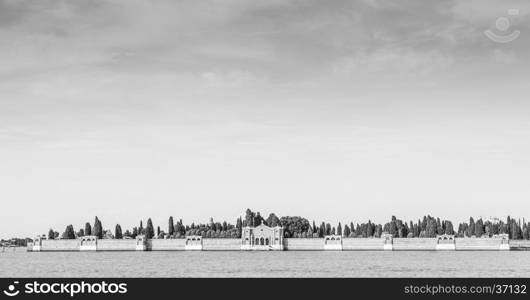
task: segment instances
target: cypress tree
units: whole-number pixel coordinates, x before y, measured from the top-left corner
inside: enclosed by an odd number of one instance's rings
[[[174,226],[174,221],[172,216],[169,217],[168,226],[168,232],[169,236],[172,236],[173,235],[175,230],[174,231],[175,224]]]
[[[89,236],[92,235],[92,228],[90,223],[88,222],[87,221],[85,225],[85,229],[84,231],[85,235]]]
[[[475,233],[476,237],[482,237],[483,233],[484,235],[483,223],[482,219],[479,219],[475,224]]]
[[[348,225],[345,225],[344,232],[344,237],[350,237],[351,231]]]
[[[391,221],[391,222],[385,224],[384,228],[385,230],[386,231],[393,235],[394,237],[399,236],[399,231],[395,225],[395,223]]]
[[[74,225],[68,225],[65,230],[65,231],[62,236],[63,239],[75,239],[75,232],[73,226]]]
[[[445,234],[452,235],[454,234],[454,231],[453,226],[451,221],[446,221],[445,224]]]
[[[367,226],[366,226],[367,228],[366,233],[366,237],[372,237],[374,236],[375,228],[371,222],[371,220],[369,220]]]
[[[238,235],[241,236],[242,232],[242,219],[243,218],[239,217],[236,222],[236,227]]]
[[[118,223],[115,228],[115,238],[118,239],[122,239],[123,237],[121,226]]]
[[[326,226],[324,222],[322,222],[320,227],[319,228],[319,237],[321,238],[325,236],[326,234]]]
[[[245,220],[243,224],[243,226],[247,226],[252,227],[254,226],[254,214],[248,207],[245,213]]]
[[[153,238],[155,233],[154,232],[154,228],[151,219],[149,218],[147,222],[147,225],[145,229],[145,235],[147,239],[151,239]]]
[[[523,230],[523,239],[527,240],[530,239],[530,234],[528,232],[528,227],[525,227]]]
[[[52,240],[55,239],[55,234],[53,230],[53,229],[50,228],[48,234],[48,239]]]
[[[467,229],[467,236],[470,237],[474,235],[475,235],[475,223],[473,218],[471,216],[470,219]]]
[[[93,228],[93,235],[100,239],[103,238],[103,230],[102,225],[100,221],[96,215]]]
[[[443,226],[441,221],[440,218],[437,218],[436,221],[437,229],[437,233],[438,235],[442,235],[444,232]]]
[[[340,222],[339,221],[337,228],[337,235],[342,236],[342,227]]]
[[[436,222],[433,218],[429,218],[427,222],[425,234],[426,234],[426,237],[436,237],[437,230],[437,226]]]
[[[374,236],[378,238],[380,238],[382,234],[382,225],[380,224],[378,225],[377,225],[375,229],[375,233]]]
[[[330,235],[331,233],[331,225],[328,223],[327,222],[325,229],[325,233],[326,235]]]

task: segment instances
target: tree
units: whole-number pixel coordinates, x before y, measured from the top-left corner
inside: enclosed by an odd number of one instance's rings
[[[392,216],[391,221],[389,224],[388,233],[392,235],[393,237],[397,237],[398,235],[398,230],[396,222],[396,217],[394,216]]]
[[[435,219],[429,216],[427,220],[427,223],[425,233],[426,237],[431,237],[429,238],[436,237],[437,231],[437,224]]]
[[[446,224],[445,233],[445,234],[452,235],[454,234],[454,231],[453,226],[451,221],[446,221],[445,226]]]
[[[240,233],[241,231],[243,226],[241,217],[240,217],[238,218],[237,219],[236,224],[236,228]]]
[[[524,230],[523,228],[523,239],[527,240],[530,239],[530,233],[528,231],[528,226],[525,226]]]
[[[85,235],[89,236],[92,235],[92,228],[90,223],[88,222],[87,221],[85,225],[85,229],[84,231]]]
[[[140,235],[145,234],[143,226],[143,222],[141,219],[140,224],[138,230],[138,234]]]
[[[437,233],[438,235],[442,235],[444,232],[443,226],[442,225],[442,221],[441,223],[440,218],[438,218],[436,219]]]
[[[379,238],[381,237],[382,233],[382,225],[380,224],[376,226],[375,231],[374,237]]]
[[[65,230],[62,236],[62,239],[74,239],[76,238],[74,229],[72,225],[68,225]]]
[[[330,223],[327,223],[325,229],[326,227],[325,231],[326,235],[331,235],[331,227]]]
[[[351,233],[351,231],[348,225],[345,225],[344,232],[344,237],[349,237]]]
[[[482,236],[484,233],[483,223],[482,219],[479,219],[475,224],[475,233],[476,237],[482,237]]]
[[[55,239],[55,234],[53,230],[53,229],[50,228],[48,234],[48,239],[52,240]]]
[[[340,222],[339,221],[337,228],[337,235],[342,236],[342,227]]]
[[[245,215],[245,217],[244,221],[243,226],[247,226],[252,227],[254,226],[254,221],[255,215],[251,210],[247,208]]]
[[[123,237],[121,226],[118,223],[115,228],[115,238],[118,239],[122,239]]]
[[[300,236],[303,232],[307,232],[310,228],[310,224],[308,220],[304,218],[297,216],[285,216],[280,218],[280,224],[284,229],[284,235],[285,237],[289,237]]]
[[[152,239],[154,237],[154,233],[155,234],[153,225],[151,219],[149,218],[147,222],[147,225],[145,229],[145,235],[147,239]]]
[[[475,223],[473,218],[471,217],[470,216],[469,226],[468,224],[467,232],[467,236],[470,237],[475,235]]]
[[[93,228],[93,235],[100,239],[104,238],[103,237],[103,230],[102,225],[100,221],[96,215]]]
[[[318,237],[323,238],[326,234],[326,226],[324,222],[322,222],[319,228],[319,232]]]
[[[169,217],[168,226],[168,233],[171,237],[174,233],[175,229],[174,221],[172,216]]]
[[[375,226],[372,222],[371,224],[371,220],[368,220],[368,224],[366,226],[366,237],[372,237],[374,236]]]
[[[280,224],[280,219],[273,213],[272,212],[266,220],[267,225],[273,227],[279,226]]]
[[[157,226],[156,236],[159,237],[161,232],[160,227],[161,226]]]

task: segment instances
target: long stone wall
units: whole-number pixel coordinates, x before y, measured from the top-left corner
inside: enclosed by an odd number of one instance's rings
[[[501,239],[485,238],[456,238],[455,243],[456,250],[500,250],[501,243]]]
[[[378,238],[344,238],[343,241],[343,251],[346,250],[354,251],[357,250],[363,250],[367,251],[374,250],[383,250],[383,245],[384,243],[382,239]]]
[[[322,238],[285,238],[284,241],[284,249],[287,250],[324,250],[324,239]]]
[[[98,239],[97,242],[96,251],[135,251],[136,241],[133,239]]]
[[[207,251],[226,251],[241,250],[241,239],[232,239],[218,238],[220,239],[204,238],[206,239],[202,239],[202,250]]]
[[[438,238],[393,238],[386,246],[383,238],[343,238],[341,242],[337,242],[337,246],[332,249],[325,247],[325,238],[284,238],[284,250],[298,251],[309,250],[340,250],[344,251],[367,250],[392,250],[396,251],[427,250],[511,250],[530,250],[530,241],[518,240],[511,240],[492,238],[454,238],[454,240],[445,240],[441,246]],[[193,245],[186,245],[187,239],[151,239],[139,244],[138,240],[128,239],[98,239],[92,244],[88,243],[82,248],[82,240],[40,240],[28,245],[27,250],[36,252],[41,251],[142,251],[146,250],[161,251],[195,250],[212,251],[242,251],[242,244],[240,239],[218,239],[206,238],[200,240],[196,240]]]
[[[437,243],[436,238],[393,238],[393,250],[436,250]]]
[[[147,249],[153,251],[170,251],[185,250],[185,243],[186,243],[185,239],[152,239],[147,241],[148,245],[147,244]]]
[[[41,248],[40,251],[79,251],[79,241],[77,240],[42,240]]]
[[[510,240],[510,250],[530,250],[530,240]]]

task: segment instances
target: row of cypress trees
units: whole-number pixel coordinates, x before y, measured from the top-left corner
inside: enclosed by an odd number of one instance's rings
[[[210,220],[209,224],[198,224],[184,225],[182,220],[175,222],[172,216],[168,220],[167,234],[157,226],[156,233],[151,218],[147,219],[145,229],[141,220],[139,226],[124,232],[119,224],[115,225],[114,235],[104,230],[101,222],[96,215],[93,225],[87,222],[82,230],[75,232],[73,225],[68,225],[62,235],[50,228],[48,235],[48,239],[74,239],[80,236],[91,235],[101,238],[109,235],[113,238],[120,239],[127,237],[133,238],[139,235],[144,235],[148,238],[161,237],[179,238],[188,235],[199,235],[210,238],[240,238],[242,227],[247,226],[256,226],[263,224],[270,226],[283,226],[285,237],[306,238],[322,237],[326,235],[340,235],[346,237],[380,237],[383,232],[389,233],[396,237],[434,237],[441,234],[454,234],[460,237],[474,237],[491,236],[497,234],[508,234],[511,239],[530,239],[530,223],[508,217],[506,222],[498,220],[494,222],[480,219],[476,221],[471,217],[468,223],[460,223],[457,231],[454,230],[452,222],[447,220],[442,220],[427,215],[415,222],[405,222],[392,216],[391,221],[383,225],[370,222],[354,225],[353,221],[343,226],[340,221],[336,227],[324,222],[318,225],[313,220],[312,225],[306,218],[289,216],[278,218],[273,212],[266,219],[261,216],[259,212],[255,213],[248,209],[244,218],[237,218],[235,227],[225,221],[221,223]]]

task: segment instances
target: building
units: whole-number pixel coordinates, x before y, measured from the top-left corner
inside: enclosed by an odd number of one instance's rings
[[[266,226],[262,222],[262,224],[256,227],[251,227],[247,226],[242,229],[241,244],[241,250],[283,250],[283,228],[279,226],[273,227]]]

